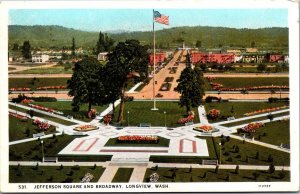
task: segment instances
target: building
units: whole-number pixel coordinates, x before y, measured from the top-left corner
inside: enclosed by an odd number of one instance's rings
[[[231,53],[223,53],[225,54],[219,53],[201,53],[195,52],[191,54],[193,64],[198,63],[210,63],[227,64],[234,63],[235,59],[235,55]]]
[[[106,61],[107,59],[108,52],[102,52],[98,54],[97,59],[100,61]]]
[[[159,63],[160,62],[164,62],[166,59],[166,53],[156,53],[155,56],[155,64]],[[154,65],[153,64],[154,57],[153,56],[155,55],[151,54],[150,55],[150,65]]]
[[[36,55],[32,55],[32,62],[37,63],[44,63],[49,61],[49,55],[41,54],[34,54]]]

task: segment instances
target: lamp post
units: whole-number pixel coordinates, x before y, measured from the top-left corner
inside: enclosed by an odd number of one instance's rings
[[[166,126],[166,111],[164,111],[164,117],[165,121],[164,119],[165,123],[165,128]]]
[[[44,160],[44,155],[43,144],[43,140],[41,141],[42,149],[42,163]]]
[[[219,164],[221,164],[221,148],[222,144],[220,142],[219,144],[219,148],[220,148],[219,152],[220,152],[219,160]]]
[[[129,110],[127,113],[127,123],[129,127],[129,112],[130,114]]]

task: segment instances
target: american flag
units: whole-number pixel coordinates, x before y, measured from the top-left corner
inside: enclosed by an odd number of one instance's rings
[[[163,15],[158,12],[159,11],[154,11],[154,18],[155,22],[161,23],[162,24],[169,25],[169,16]]]

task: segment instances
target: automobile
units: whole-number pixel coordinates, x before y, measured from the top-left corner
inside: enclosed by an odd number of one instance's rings
[[[162,97],[164,96],[160,93],[159,93],[155,96],[158,97]]]

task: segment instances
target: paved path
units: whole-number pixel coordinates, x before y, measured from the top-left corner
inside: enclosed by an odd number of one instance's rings
[[[206,111],[204,106],[202,105],[201,104],[198,108],[199,117],[200,121],[201,124],[205,125],[209,124],[208,120],[206,116]]]
[[[131,88],[131,89],[126,92],[127,94],[130,93],[134,93],[137,88],[144,83],[142,82],[140,82],[138,83]]]
[[[147,169],[147,166],[136,166],[133,171],[131,177],[129,181],[131,183],[135,182],[138,183],[142,183],[144,179],[145,174]]]
[[[99,182],[105,183],[109,183],[112,182],[113,179],[119,167],[117,166],[107,166],[105,170],[102,175],[98,181]]]

